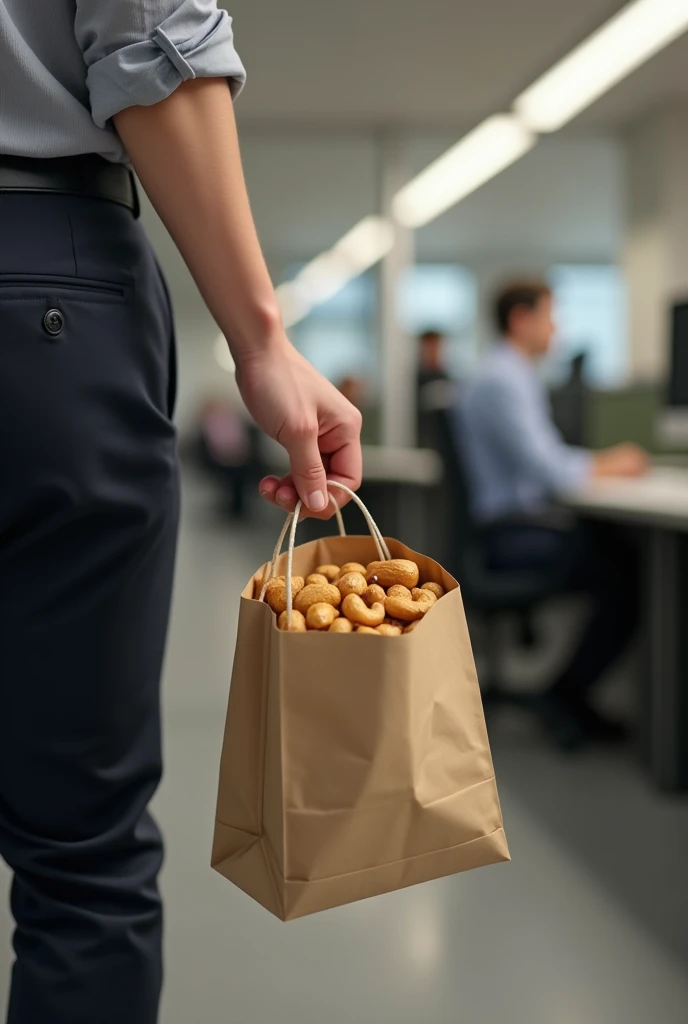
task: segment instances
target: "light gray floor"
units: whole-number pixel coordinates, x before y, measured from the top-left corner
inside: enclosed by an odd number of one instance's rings
[[[167,837],[168,853],[163,885],[167,901],[167,979],[162,1024],[388,1024],[650,1024],[684,1024],[688,1018],[688,888],[685,869],[688,844],[688,801],[666,801],[652,794],[630,759],[592,754],[578,761],[565,761],[548,751],[527,721],[504,721],[496,732],[495,753],[513,862],[395,894],[283,926],[208,868],[217,770],[233,644],[238,591],[270,549],[276,522],[230,531],[209,515],[202,491],[195,485],[187,494],[173,622],[165,679],[166,777],[155,806]],[[6,997],[10,922],[3,900],[0,915],[0,1006]]]

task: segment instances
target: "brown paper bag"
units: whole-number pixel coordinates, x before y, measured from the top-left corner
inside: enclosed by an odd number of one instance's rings
[[[283,921],[448,875],[509,859],[478,683],[458,584],[439,564],[389,539],[391,557],[410,558],[420,566],[422,582],[437,581],[447,590],[413,632],[398,637],[281,632],[269,607],[257,600],[268,566],[262,567],[243,592],[221,765],[212,866]],[[318,564],[356,561],[366,564],[379,557],[373,537],[343,536],[304,544],[293,550],[293,574],[307,576]],[[287,573],[287,554],[276,561],[276,574]]]

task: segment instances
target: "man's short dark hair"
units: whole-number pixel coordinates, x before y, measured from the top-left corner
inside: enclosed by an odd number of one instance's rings
[[[428,327],[421,332],[418,336],[418,341],[422,343],[427,340],[432,340],[436,338],[444,338],[444,332],[438,328]]]
[[[494,315],[496,327],[501,334],[508,334],[511,324],[511,318],[514,311],[521,306],[533,311],[543,298],[551,297],[552,293],[550,286],[543,280],[533,279],[522,279],[508,282],[500,288],[494,299]]]

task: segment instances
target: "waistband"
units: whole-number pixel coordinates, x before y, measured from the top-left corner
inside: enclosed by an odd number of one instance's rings
[[[133,174],[125,165],[112,163],[96,155],[43,159],[0,155],[0,193],[39,193],[44,192],[102,199],[120,204],[131,210],[136,218],[140,212],[139,199]]]

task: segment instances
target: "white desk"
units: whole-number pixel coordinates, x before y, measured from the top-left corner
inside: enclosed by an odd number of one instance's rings
[[[565,503],[584,517],[609,519],[635,526],[641,535],[644,566],[642,607],[644,616],[645,666],[642,697],[641,726],[645,734],[644,745],[653,778],[659,787],[669,791],[688,791],[688,468],[656,466],[647,477],[635,480],[596,481],[580,492],[566,496]]]
[[[681,531],[688,531],[688,469],[670,466],[656,466],[646,477],[627,480],[596,480],[583,490],[566,496],[566,504],[579,510],[614,519],[667,527]]]
[[[363,459],[363,481],[373,483],[396,483],[408,486],[425,487],[435,487],[443,480],[443,467],[441,458],[435,450],[427,449],[364,445],[362,449]]]

